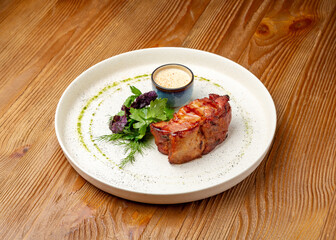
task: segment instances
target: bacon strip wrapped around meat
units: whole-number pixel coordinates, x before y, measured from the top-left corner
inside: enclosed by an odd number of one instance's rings
[[[215,147],[226,139],[230,122],[232,117],[230,104],[229,103],[229,95],[222,96],[215,94],[210,94],[209,96],[201,99],[197,99],[179,109],[171,120],[167,122],[160,122],[151,124],[150,129],[155,138],[155,142],[160,152],[167,155],[170,163],[177,164],[188,162],[212,151]]]

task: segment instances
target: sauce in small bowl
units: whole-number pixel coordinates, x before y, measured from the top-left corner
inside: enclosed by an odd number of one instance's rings
[[[157,93],[159,98],[168,98],[168,104],[172,107],[179,107],[184,105],[190,100],[193,90],[194,77],[193,73],[189,68],[185,66],[180,64],[166,64],[159,67],[154,70],[151,76],[152,84],[153,88]]]

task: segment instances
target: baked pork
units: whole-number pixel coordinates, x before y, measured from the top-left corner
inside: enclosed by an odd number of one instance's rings
[[[215,147],[226,139],[230,122],[232,117],[230,104],[229,103],[229,95],[222,96],[215,94],[210,94],[209,97],[195,100],[179,109],[171,120],[166,122],[151,123],[150,129],[155,138],[155,142],[160,152],[167,155],[170,163],[177,164],[188,162],[212,151]]]

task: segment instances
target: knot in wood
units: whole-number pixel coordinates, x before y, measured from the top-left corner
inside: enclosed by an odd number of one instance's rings
[[[289,30],[294,32],[302,30],[308,27],[312,24],[313,20],[310,18],[305,17],[305,18],[296,19],[290,24],[289,29]]]
[[[264,24],[266,23],[262,23],[258,26],[257,30],[257,34],[264,35],[266,35],[270,33],[270,29],[269,29],[268,25]]]
[[[15,150],[10,156],[10,157],[15,158],[20,158],[24,156],[28,151],[30,147],[30,145],[26,145],[22,147],[19,147],[21,148]]]

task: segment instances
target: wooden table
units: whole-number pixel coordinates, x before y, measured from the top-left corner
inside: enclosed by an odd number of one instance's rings
[[[219,0],[191,1],[107,1],[5,0],[0,3],[0,239],[11,239],[206,239],[336,239],[336,15],[336,4],[335,0],[315,1],[223,1]],[[261,164],[247,179],[226,192],[201,201],[175,205],[148,205],[124,200],[101,191],[87,182],[71,167],[57,141],[54,128],[54,117],[56,106],[64,90],[85,69],[105,59],[120,53],[137,49],[162,46],[179,46],[204,50],[229,58],[245,67],[257,76],[269,90],[275,102],[278,118],[275,139],[270,151]]]

